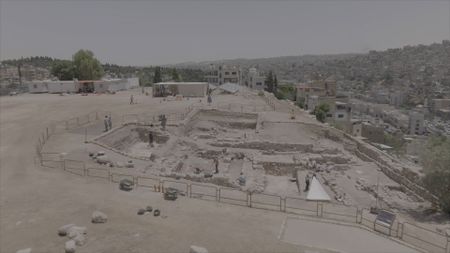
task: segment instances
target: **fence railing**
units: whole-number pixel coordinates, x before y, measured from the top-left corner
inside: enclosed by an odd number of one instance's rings
[[[326,219],[355,223],[399,239],[409,244],[431,252],[450,253],[450,238],[444,234],[406,222],[395,222],[390,230],[383,228],[375,228],[375,215],[371,214],[369,210],[356,207],[333,203],[314,202],[298,197],[284,197],[269,194],[245,192],[235,188],[231,188],[207,185],[207,184],[184,182],[179,180],[113,172],[109,167],[96,165],[94,168],[83,161],[63,158],[60,153],[43,151],[44,146],[52,135],[72,130],[76,126],[80,127],[100,119],[98,111],[87,115],[60,122],[54,122],[40,134],[36,146],[36,157],[39,164],[43,167],[59,169],[75,175],[83,177],[100,178],[117,184],[123,179],[128,179],[134,182],[136,187],[142,187],[157,192],[163,192],[169,187],[177,189],[183,196],[255,208],[301,215],[318,217]]]

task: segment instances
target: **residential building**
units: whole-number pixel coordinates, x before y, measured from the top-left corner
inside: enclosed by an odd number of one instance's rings
[[[242,84],[240,85],[244,85],[249,88],[258,90],[262,90],[266,89],[265,82],[266,77],[260,73],[258,72],[256,68],[250,68],[247,72],[243,72],[242,77]]]
[[[219,66],[211,65],[206,76],[205,77],[208,83],[211,84],[216,85],[220,85],[226,83],[230,83],[241,84],[241,80],[242,78],[241,74],[241,70],[240,68],[236,66],[231,66],[223,65]]]
[[[409,134],[416,135],[423,135],[425,131],[424,124],[424,116],[423,112],[415,111],[410,111],[409,118]]]
[[[394,92],[390,94],[389,95],[389,100],[390,105],[392,105],[396,107],[398,107],[402,106],[405,101],[406,97],[406,94],[404,92],[396,91],[398,92]]]

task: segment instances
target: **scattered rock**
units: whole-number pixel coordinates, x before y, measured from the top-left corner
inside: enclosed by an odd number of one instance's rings
[[[152,212],[153,210],[153,208],[151,206],[147,206],[145,210],[148,212]]]
[[[78,234],[74,239],[73,237],[73,241],[75,241],[76,246],[83,246],[85,244],[86,240],[86,236],[82,234]]]
[[[155,209],[154,214],[154,216],[159,216],[160,215],[160,211],[157,209]]]
[[[76,244],[74,240],[70,240],[65,243],[65,253],[75,253],[76,248]]]
[[[142,209],[139,209],[137,213],[138,215],[142,215],[145,214],[146,210],[141,208]]]
[[[66,225],[65,225],[59,228],[58,231],[58,235],[61,236],[66,236],[70,228],[74,227],[76,225],[74,224],[68,224]]]
[[[108,219],[107,215],[102,212],[98,211],[94,211],[92,215],[92,223],[106,223],[107,221],[107,217]]]
[[[110,163],[110,161],[108,157],[109,156],[103,155],[101,156],[97,156],[96,161],[97,159],[97,163],[101,164],[105,164]]]
[[[27,249],[22,249],[15,252],[17,253],[31,253],[32,251],[32,249],[30,248],[25,248]]]
[[[84,235],[88,232],[86,232],[86,227],[84,227],[72,226],[74,227],[70,227],[67,232],[67,236],[69,239],[73,239],[79,235]]]
[[[192,245],[191,244],[189,253],[208,253],[208,250],[202,247],[196,246],[194,245]]]

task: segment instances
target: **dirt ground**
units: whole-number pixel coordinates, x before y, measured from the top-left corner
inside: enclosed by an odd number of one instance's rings
[[[212,252],[306,252],[331,252],[327,250],[284,242],[278,239],[281,227],[286,214],[259,210],[213,202],[193,199],[181,198],[175,202],[164,201],[161,195],[140,189],[132,192],[118,191],[117,185],[86,178],[81,178],[52,169],[36,167],[34,158],[35,144],[42,130],[52,122],[83,115],[92,111],[112,112],[115,126],[120,120],[119,115],[127,113],[155,113],[161,111],[162,99],[143,96],[139,91],[127,91],[111,95],[96,95],[82,96],[78,95],[28,94],[12,97],[0,97],[0,150],[1,154],[0,165],[0,252],[13,252],[25,248],[32,248],[34,252],[63,252],[65,239],[57,236],[57,229],[64,224],[74,223],[80,226],[87,226],[88,231],[87,244],[77,249],[77,252],[188,252],[190,245],[204,246]],[[218,98],[214,102],[216,107],[232,103],[247,104],[253,106],[265,106],[264,101],[229,95]],[[51,139],[53,147],[64,144],[67,149],[78,150],[81,136],[83,132],[64,135],[64,139]],[[206,102],[195,99],[167,102],[163,106],[165,112],[175,112],[184,110],[189,104]],[[136,215],[137,210],[148,205],[161,209],[162,217],[140,216]],[[104,211],[109,217],[108,223],[96,225],[89,223],[93,210]],[[279,113],[270,118],[284,120],[290,118],[288,113]],[[129,95],[133,93],[137,104],[129,105]],[[277,191],[277,184],[273,184],[272,191]],[[273,177],[274,181],[279,181],[280,177]],[[314,122],[305,116],[305,121]]]

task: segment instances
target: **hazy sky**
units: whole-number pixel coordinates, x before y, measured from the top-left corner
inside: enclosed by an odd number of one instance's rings
[[[400,47],[409,44],[428,44],[450,38],[450,0],[355,0],[351,1],[329,0],[301,1],[289,0],[273,1],[205,0],[191,1],[187,0],[145,1],[141,0],[121,1],[101,0],[97,1],[79,0],[28,1],[20,0],[12,1],[0,0],[0,59],[17,58],[24,56],[48,56],[68,59],[77,49],[91,49],[101,61],[119,64],[150,65],[229,58],[254,58],[289,55],[361,52],[373,49],[382,49]]]

